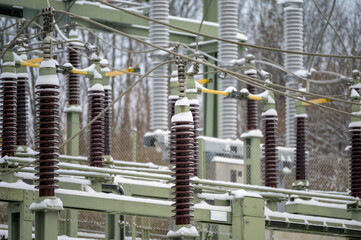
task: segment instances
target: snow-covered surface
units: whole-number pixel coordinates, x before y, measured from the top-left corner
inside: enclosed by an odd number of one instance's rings
[[[244,74],[249,75],[257,75],[257,71],[254,69],[247,69],[249,70],[245,70],[244,73]]]
[[[112,87],[109,85],[105,85],[104,88],[104,90],[112,90]]]
[[[245,162],[241,159],[228,158],[224,157],[216,156],[214,158],[213,156],[212,162],[223,163],[230,164],[243,165],[244,163]]]
[[[50,68],[54,68],[56,67],[56,63],[54,59],[46,59],[48,60],[43,60],[40,65],[41,68],[47,68],[45,67]]]
[[[195,105],[199,105],[199,100],[197,99],[190,99],[189,102],[190,106],[191,104]]]
[[[14,183],[0,182],[0,188],[2,187],[7,188],[20,189],[31,190],[38,191],[36,190],[34,185],[30,185],[25,183],[21,180],[16,180],[18,181]]]
[[[183,227],[178,230],[174,232],[175,231],[170,230],[167,234],[168,237],[185,236],[191,236],[198,237],[199,235],[197,230],[194,225],[189,227]]]
[[[347,209],[347,205],[345,204],[340,204],[330,203],[320,202],[313,199],[307,200],[299,199],[297,198],[292,201],[288,201],[287,200],[286,205],[293,205],[297,204],[308,205],[320,207],[327,207],[332,208],[345,209],[345,210]]]
[[[361,127],[361,121],[354,121],[356,122],[352,122],[349,124],[349,128],[354,127]]]
[[[93,75],[94,73],[94,79],[102,79],[102,77],[100,73],[95,69],[94,70]]]
[[[242,33],[238,32],[237,33],[237,39],[243,41],[247,41],[248,39],[246,35]]]
[[[17,78],[17,74],[15,73],[6,72],[2,72],[0,76],[0,78],[11,78],[16,79]]]
[[[244,88],[239,91],[241,93],[245,93],[248,94],[246,93],[250,94],[249,93],[248,89]]]
[[[94,238],[79,238],[69,237],[65,235],[60,235],[62,236],[58,236],[58,240],[94,240]]]
[[[98,83],[89,88],[89,91],[104,91],[104,89],[103,85],[102,85]]]
[[[20,78],[28,78],[29,74],[28,76],[28,73],[17,73],[17,77]]]
[[[262,113],[262,116],[278,116],[276,109],[270,109]]]
[[[232,196],[227,193],[222,194],[208,193],[199,193],[196,195],[200,198],[210,200],[230,200],[234,199],[234,196]]]
[[[239,190],[232,191],[232,193],[236,199],[237,198],[251,197],[258,198],[262,198],[262,196],[256,193],[248,191],[241,189]]]
[[[187,97],[183,97],[183,98],[176,101],[175,106],[189,106],[189,99]]]
[[[356,90],[355,89],[351,89],[351,93],[350,97],[352,98],[353,97],[360,97],[360,96]]]
[[[202,200],[203,201],[199,201],[201,202],[194,205],[194,209],[201,209],[217,211],[227,212],[231,212],[232,211],[231,206],[217,206],[211,205],[206,202]]]
[[[237,91],[235,87],[234,86],[231,86],[227,87],[224,91],[224,92],[231,93],[234,91]]]
[[[73,37],[71,38],[74,39],[74,37],[78,38],[78,36],[77,32],[73,29],[72,28],[69,32],[69,37]]]
[[[82,112],[82,107],[79,105],[68,105],[70,106],[66,106],[64,112]]]
[[[68,62],[63,65],[65,67],[69,67],[73,69],[74,68],[72,64]]]
[[[172,117],[171,122],[193,122],[193,117],[191,112],[189,111],[185,112],[183,112],[176,114]]]
[[[296,113],[295,118],[308,118],[308,115],[306,114],[297,114]]]
[[[279,4],[290,3],[303,3],[303,0],[277,0],[278,5]]]
[[[260,131],[262,130],[256,129],[255,130],[251,130],[245,133],[241,134],[241,138],[252,137],[257,137],[262,138],[263,136],[262,132]]]
[[[129,184],[145,186],[157,187],[161,188],[165,188],[169,189],[174,185],[172,184],[164,183],[155,181],[141,180],[137,180],[116,176],[114,179],[114,184]]]
[[[275,104],[275,101],[269,94],[267,98],[267,103],[271,104]]]
[[[34,211],[41,210],[49,209],[58,210],[63,210],[63,204],[60,198],[56,198],[52,199],[48,198],[50,199],[45,199],[39,203],[32,203],[29,208],[29,209]]]
[[[309,76],[311,74],[306,70],[298,70],[295,72],[295,76],[296,74],[297,76],[305,78]]]
[[[59,86],[59,80],[56,74],[51,74],[53,75],[41,75],[37,78],[36,82],[36,86],[43,85],[52,85]]]

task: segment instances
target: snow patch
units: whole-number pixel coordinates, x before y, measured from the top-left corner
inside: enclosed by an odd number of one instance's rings
[[[191,112],[189,111],[185,112],[182,112],[174,115],[171,120],[172,124],[174,122],[193,122],[193,117]]]
[[[224,91],[224,92],[231,93],[234,91],[237,91],[235,87],[231,86],[227,87]]]
[[[351,90],[351,95],[350,96],[351,98],[356,97],[360,97],[360,96],[356,90],[354,89]]]
[[[197,230],[194,225],[190,227],[183,227],[176,231],[175,232],[171,230],[167,233],[167,237],[185,236],[191,236],[198,237],[199,235]]]
[[[251,130],[245,133],[241,134],[241,138],[252,137],[257,137],[262,138],[263,136],[262,132],[258,129],[254,130]]]
[[[0,77],[1,79],[6,78],[11,78],[16,79],[17,78],[17,74],[16,73],[4,72],[2,73],[1,73]]]
[[[98,83],[94,85],[90,88],[89,89],[88,91],[104,91],[104,89],[103,85],[102,85]]]
[[[262,116],[278,116],[276,109],[270,109],[262,113]]]
[[[175,106],[189,106],[189,99],[186,97],[183,98],[176,101]]]
[[[240,159],[227,158],[225,157],[215,156],[214,158],[213,156],[212,162],[216,162],[230,164],[242,165],[244,164],[244,160]]]
[[[361,127],[361,121],[355,121],[357,122],[352,122],[349,124],[349,128],[354,127]]]
[[[17,78],[28,78],[28,73],[17,73]]]
[[[244,74],[249,75],[257,75],[257,71],[254,69],[250,69],[245,71],[244,70]]]
[[[29,208],[30,210],[34,211],[39,210],[50,209],[59,210],[63,210],[63,204],[59,197],[54,199],[46,199],[39,203],[32,203]]]
[[[46,68],[44,67],[51,68],[56,68],[55,60],[53,59],[49,59],[47,60],[43,60],[40,65],[40,68]]]
[[[297,114],[296,113],[295,118],[308,118],[308,115],[306,114]]]
[[[241,190],[232,191],[232,193],[236,199],[237,198],[251,197],[258,198],[264,198],[261,195],[240,189]]]
[[[66,107],[64,111],[65,112],[82,112],[82,107],[79,105],[70,105]]]
[[[52,85],[59,86],[59,80],[56,74],[51,74],[53,75],[40,75],[36,81],[36,82],[35,86],[44,85]]]

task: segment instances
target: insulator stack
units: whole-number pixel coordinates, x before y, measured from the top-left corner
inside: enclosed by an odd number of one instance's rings
[[[350,134],[351,138],[351,155],[350,174],[350,181],[351,195],[355,197],[361,197],[361,126],[353,126],[349,127],[349,129]]]
[[[104,154],[106,155],[110,155],[111,153],[111,144],[112,146],[111,137],[111,120],[112,112],[111,108],[105,112],[104,117],[104,138],[105,136],[104,143]],[[112,90],[110,86],[105,86],[104,89],[104,108],[108,107],[111,104],[112,100]]]
[[[15,73],[8,73],[4,72],[6,73],[1,74],[1,88],[2,94],[1,98],[2,102],[2,146],[1,156],[14,156],[16,148],[16,134],[17,128],[16,124],[17,118],[16,113],[17,115],[17,110],[16,106],[17,100],[17,79]]]
[[[79,75],[70,73],[68,76],[67,87],[68,87],[67,96],[67,100],[70,106],[71,105],[79,105],[80,103],[79,97],[80,95],[80,88]],[[74,50],[78,50],[78,47],[75,46],[71,44],[68,46],[72,47],[68,49],[68,57],[69,63],[71,63],[74,68],[79,68],[80,64],[79,53]]]
[[[174,107],[176,102],[178,98],[178,96],[170,96],[168,99],[169,110],[170,118],[170,119],[174,116],[175,112]]]
[[[278,173],[278,159],[277,154],[278,156],[277,149],[277,133],[278,119],[276,115],[267,114],[263,116],[264,134],[264,142],[265,140],[264,146],[265,168],[265,186],[270,187],[277,187]]]
[[[100,116],[90,127],[90,148],[89,165],[96,167],[103,167],[104,143],[104,115]],[[88,94],[89,98],[88,102],[89,106],[89,121],[92,121],[95,117],[101,113],[104,108],[104,101],[105,95],[103,86],[99,84],[95,84],[94,86],[89,89]]]
[[[257,101],[248,99],[246,104],[247,108],[247,130],[251,130],[258,129],[258,106]],[[246,75],[252,78],[257,78],[257,73],[254,69],[250,69],[250,70],[245,71],[245,75]],[[247,88],[250,94],[257,94],[257,90],[254,86],[247,84]],[[254,57],[250,55],[249,58]]]
[[[26,146],[27,144],[27,140],[28,108],[28,80],[27,73],[20,73],[22,74],[18,74],[17,81],[17,129],[16,133],[17,139],[16,137],[17,143],[15,143],[19,146]]]
[[[296,180],[306,180],[305,171],[306,173],[306,123],[307,117],[301,115],[297,116],[297,114],[295,118],[296,126]]]
[[[191,185],[192,182],[190,178],[193,177],[193,172],[194,154],[193,150],[194,138],[194,134],[193,132],[194,126],[192,121],[177,121],[171,123],[171,154],[172,158],[171,160],[174,166],[173,170],[175,181],[174,179],[175,186],[171,187],[176,190],[172,194],[176,196],[172,200],[176,202],[172,205],[176,208],[171,212],[175,212],[175,215],[173,217],[176,221],[176,225],[181,225],[190,224],[190,221],[193,215],[191,215],[193,203],[190,202],[193,200],[193,188]]]
[[[59,143],[58,139],[59,135],[59,88],[58,81],[55,74],[56,82],[51,79],[48,81],[47,76],[39,76],[43,78],[41,81],[37,80],[36,91],[36,112],[37,134],[37,147],[39,152],[37,161],[39,165],[35,168],[39,171],[35,174],[40,178],[38,179],[39,185],[35,188],[39,188],[39,197],[48,197],[55,196],[55,189],[58,188],[57,184],[58,180],[56,178],[58,175],[57,171],[58,167],[55,165],[59,162],[55,159],[59,156],[59,149],[58,147]]]
[[[199,117],[200,113],[198,100],[191,100],[190,103],[190,110],[192,114],[193,118],[194,126],[193,133],[194,131],[194,143],[193,147],[194,155],[194,162],[193,166],[194,176],[196,176],[197,177],[199,173],[199,137],[200,119]]]

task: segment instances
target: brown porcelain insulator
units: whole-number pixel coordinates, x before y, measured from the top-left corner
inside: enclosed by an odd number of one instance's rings
[[[361,197],[361,127],[357,126],[353,126],[355,127],[350,127],[349,130],[351,138],[351,155],[350,174],[350,181],[351,195],[355,197]]]
[[[199,130],[200,126],[199,109],[199,104],[195,104],[191,103],[190,106],[190,110],[192,114],[194,123],[194,130],[193,128],[194,134],[194,143],[193,147],[194,155],[194,162],[193,166],[194,170],[194,176],[196,176],[197,177],[199,173]]]
[[[1,92],[2,110],[2,143],[1,156],[14,156],[16,149],[16,134],[17,128],[16,124],[17,120],[17,78],[10,77],[6,76],[1,78],[1,86],[2,94]]]
[[[252,100],[248,99],[247,102],[246,107],[247,105],[247,130],[251,130],[258,129],[258,105],[256,100]],[[250,94],[257,94],[257,90],[254,86],[247,84],[247,88]],[[252,74],[249,74],[247,75],[253,78],[256,78],[256,75]]]
[[[263,115],[264,135],[264,142],[265,140],[264,146],[265,168],[265,186],[270,187],[277,187],[278,173],[278,159],[277,154],[278,156],[277,145],[277,132],[278,120],[277,116],[273,115]]]
[[[170,121],[171,123],[171,120],[175,113],[175,104],[178,98],[178,96],[173,96],[168,98],[168,103],[169,109]],[[173,137],[174,137],[171,133],[170,131],[169,136],[169,146],[171,146],[172,138]],[[170,164],[173,164],[173,159],[171,150],[170,153]]]
[[[171,143],[171,152],[172,160],[174,168],[173,169],[174,175],[175,181],[174,179],[175,186],[171,187],[176,190],[172,194],[176,196],[172,200],[176,202],[172,205],[176,208],[171,211],[175,213],[174,217],[177,225],[181,225],[190,224],[191,218],[194,216],[190,213],[194,211],[190,208],[194,205],[191,201],[193,200],[193,188],[191,185],[192,182],[190,178],[193,177],[193,170],[194,156],[193,147],[194,135],[193,131],[194,127],[193,122],[181,121],[177,122],[172,122],[171,127],[171,134],[172,138]]]
[[[96,167],[103,167],[104,143],[104,115],[103,115],[95,121],[90,127],[89,142],[90,140],[90,148],[89,165]],[[94,90],[90,89],[88,94],[89,98],[89,121],[93,120],[99,113],[101,113],[104,108],[104,90]]]
[[[27,144],[27,140],[28,108],[28,77],[18,77],[17,80],[17,132],[16,134],[17,138],[16,137],[17,143],[15,144],[22,146],[26,146]]]
[[[104,117],[104,138],[105,136],[104,143],[104,154],[107,155],[111,155],[111,144],[112,146],[111,137],[111,124],[112,112],[111,108],[105,112]],[[104,91],[105,95],[104,102],[104,108],[108,107],[111,103],[112,99],[112,90],[109,88],[105,88]]]
[[[296,116],[296,146],[296,180],[305,180],[306,178],[306,126],[306,122],[307,118],[304,116]]]
[[[36,86],[36,112],[37,134],[37,148],[39,152],[37,162],[38,164],[36,176],[40,177],[38,180],[39,185],[35,187],[39,189],[39,197],[50,197],[55,196],[55,189],[58,188],[57,184],[58,180],[56,178],[58,175],[57,171],[58,169],[57,165],[58,161],[59,143],[58,139],[59,135],[59,85],[43,84]]]
[[[74,74],[70,73],[72,74],[68,74],[67,85],[68,89],[67,94],[67,100],[70,106],[71,105],[79,105],[80,103],[79,97],[80,95],[80,87],[79,76],[78,74]],[[75,46],[70,44],[69,46],[72,47],[68,49],[68,57],[69,63],[71,63],[72,64],[74,68],[79,68],[80,64],[79,53],[73,50],[73,49],[77,50],[79,49]]]

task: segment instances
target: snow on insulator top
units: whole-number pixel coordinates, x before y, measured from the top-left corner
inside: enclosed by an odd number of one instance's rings
[[[174,122],[193,122],[193,117],[191,112],[189,111],[185,112],[183,112],[175,114],[172,118],[171,120],[172,124]]]
[[[267,103],[274,104],[275,104],[275,101],[269,94],[267,98]]]
[[[101,59],[100,63],[99,61],[100,65],[104,66],[108,66],[109,63],[107,59]]]
[[[295,76],[296,75],[300,77],[308,77],[310,74],[311,73],[306,70],[298,70],[295,72]]]
[[[17,73],[17,77],[20,78],[28,78],[29,77],[28,73]]]
[[[258,72],[254,69],[251,69],[244,71],[244,74],[249,75],[256,75],[257,73]]]
[[[102,85],[98,83],[94,85],[90,88],[89,87],[89,91],[104,91],[104,89],[103,85]]]
[[[231,93],[234,91],[237,91],[235,87],[231,86],[227,87],[224,91],[224,92]]]
[[[194,225],[190,227],[183,227],[176,231],[175,232],[171,230],[167,233],[167,237],[183,236],[187,236],[198,237],[199,235],[197,230]]]
[[[304,113],[302,114],[297,114],[296,113],[295,118],[308,118],[308,115]]]
[[[99,73],[95,68],[93,74],[94,72],[94,78],[98,79],[102,79],[102,77],[100,73]]]
[[[100,69],[102,70],[100,71],[105,72],[110,72],[110,68],[106,67]]]
[[[70,67],[73,68],[73,65],[70,63],[66,63],[62,66],[66,67]]]
[[[83,71],[88,71],[93,72],[95,68],[95,64],[91,64],[90,66],[84,69],[81,70]]]
[[[66,107],[64,111],[65,112],[82,112],[82,107],[79,105],[70,105]]]
[[[354,127],[361,127],[361,121],[355,121],[357,122],[352,122],[349,124],[349,128]]]
[[[358,69],[354,69],[352,72],[352,74],[356,74],[360,72]]]
[[[242,59],[235,59],[230,61],[230,64],[234,65],[243,66],[245,63],[245,58],[240,58]]]
[[[40,210],[48,209],[63,210],[63,204],[60,198],[57,198],[53,199],[46,199],[39,203],[32,203],[29,208],[29,209],[33,211]]]
[[[243,93],[248,93],[249,95],[249,93],[248,89],[244,88],[242,89],[238,92]]]
[[[43,60],[40,65],[40,68],[46,68],[44,67],[51,68],[56,68],[56,63],[54,59],[46,59],[48,60]]]
[[[44,85],[52,85],[59,86],[59,80],[56,74],[51,74],[53,75],[41,75],[37,78],[35,86]]]
[[[248,39],[246,35],[242,33],[239,33],[238,31],[237,35],[237,39],[240,40],[244,41],[248,41]]]
[[[96,53],[92,53],[90,59],[94,61],[95,60],[100,60],[100,58]]]
[[[263,136],[262,132],[258,129],[254,129],[256,130],[251,130],[245,133],[241,134],[241,138],[251,137],[255,137],[262,138]]]
[[[268,98],[269,94],[269,90],[265,90],[265,91],[259,94],[258,94],[254,96],[258,96],[264,98]]]
[[[262,113],[262,116],[278,116],[277,111],[274,109],[270,109]]]
[[[106,85],[105,87],[104,85],[104,90],[111,90],[112,89],[110,85]]]
[[[175,106],[189,106],[189,99],[186,97],[183,98],[176,101]]]
[[[353,85],[349,87],[349,89],[353,89],[358,88],[356,89],[361,88],[361,83],[359,83],[354,85]]]
[[[199,105],[199,100],[197,99],[190,99],[189,102],[189,104],[198,105]]]
[[[78,36],[77,32],[73,29],[71,29],[69,33],[69,37],[76,37],[71,39],[79,38],[78,37]]]
[[[0,77],[1,79],[6,78],[15,78],[13,79],[17,78],[17,74],[16,73],[6,72],[2,72],[0,75]]]
[[[178,99],[178,95],[169,95],[168,99]]]
[[[360,97],[359,93],[354,89],[351,90],[351,95],[350,96],[351,98],[356,97]]]

